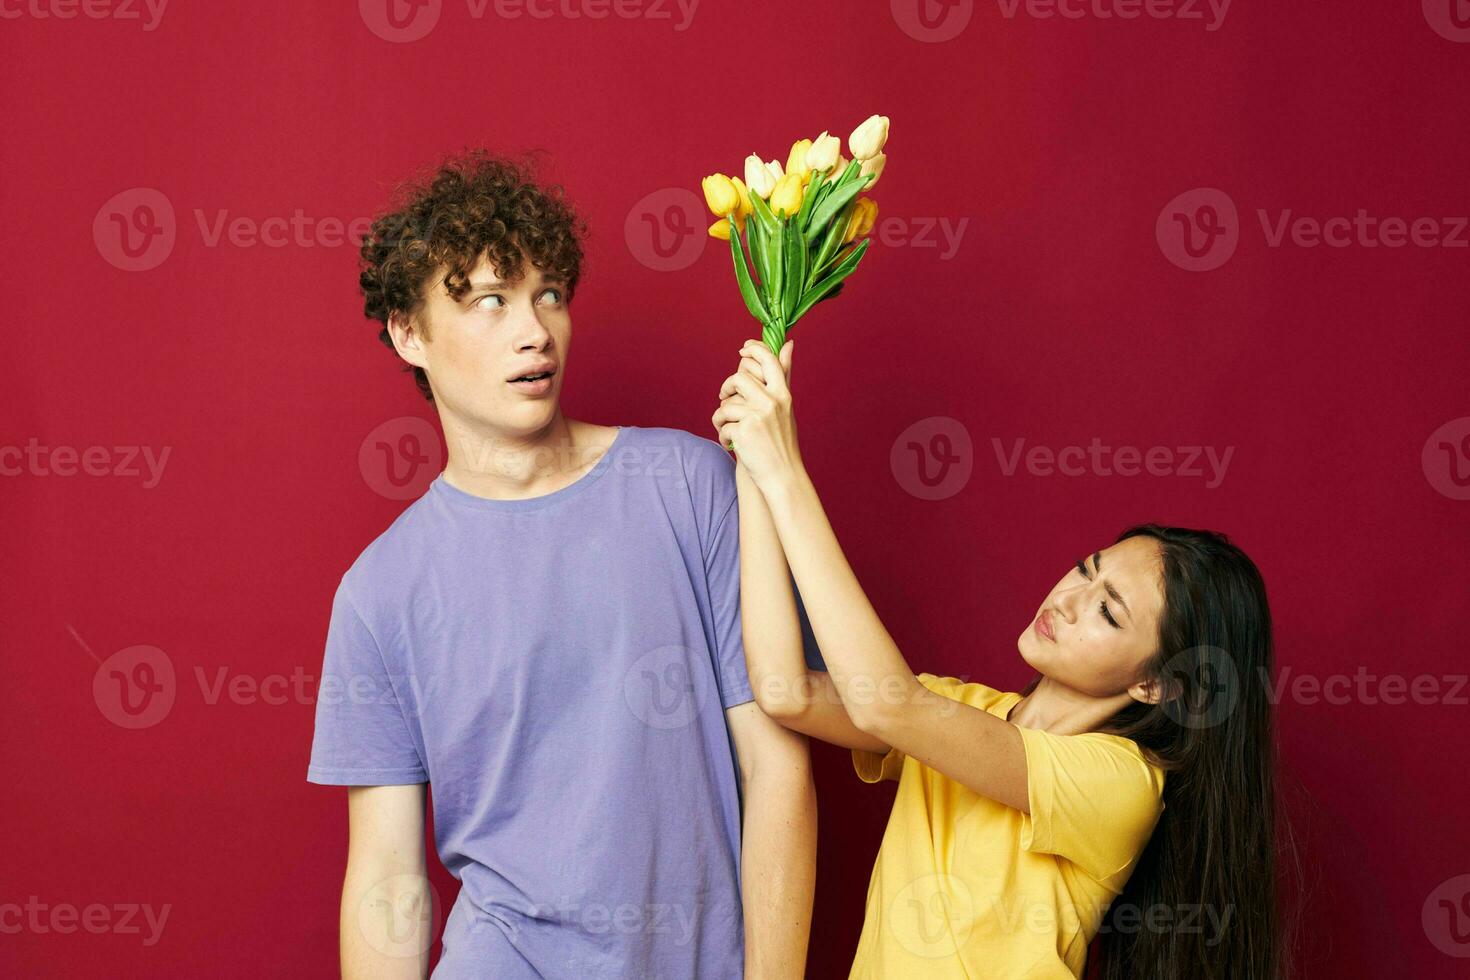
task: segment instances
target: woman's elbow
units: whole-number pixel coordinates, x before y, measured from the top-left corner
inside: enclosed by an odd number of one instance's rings
[[[850,703],[847,707],[848,714],[853,726],[863,733],[885,741],[892,728],[892,710],[880,704],[854,705]]]
[[[795,727],[807,713],[810,707],[809,698],[803,698],[795,685],[786,682],[784,678],[772,675],[752,679],[755,698],[760,709],[769,717],[788,728]]]

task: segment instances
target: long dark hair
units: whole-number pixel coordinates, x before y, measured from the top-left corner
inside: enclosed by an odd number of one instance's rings
[[[1271,617],[1263,580],[1255,564],[1223,534],[1147,523],[1127,528],[1116,541],[1144,535],[1157,541],[1161,550],[1164,599],[1157,652],[1144,669],[1165,694],[1159,704],[1132,702],[1099,729],[1134,740],[1152,761],[1165,770],[1164,812],[1121,894],[1112,903],[1099,931],[1097,975],[1104,980],[1272,980],[1289,975],[1289,948],[1278,902],[1278,839],[1289,839],[1289,830],[1279,834],[1272,708],[1267,694],[1274,658]]]

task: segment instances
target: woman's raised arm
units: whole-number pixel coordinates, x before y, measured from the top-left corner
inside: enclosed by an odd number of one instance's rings
[[[854,725],[826,672],[810,670],[806,665],[796,604],[790,574],[772,518],[763,497],[743,465],[736,464],[739,519],[742,635],[748,673],[756,699],[763,711],[789,729],[844,747],[886,752],[889,746]],[[715,420],[717,431],[721,424],[717,412]]]

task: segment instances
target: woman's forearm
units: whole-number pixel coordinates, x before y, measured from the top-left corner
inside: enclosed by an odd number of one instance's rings
[[[799,469],[771,482],[762,497],[774,526],[783,557],[801,593],[806,612],[833,683],[855,725],[865,731],[881,730],[889,712],[911,702],[920,684],[869,601],[843,553],[806,470]]]

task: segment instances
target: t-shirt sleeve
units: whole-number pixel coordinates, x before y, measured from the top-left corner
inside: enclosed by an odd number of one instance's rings
[[[314,737],[306,780],[329,785],[389,785],[428,782],[427,773],[411,735],[391,676],[375,639],[348,593],[345,583],[340,583],[333,600],[316,705]]]
[[[1118,737],[1099,733],[1061,735],[1022,726],[1020,730],[1027,761],[1029,816],[1023,816],[1021,846],[1029,851],[1060,856],[1073,862],[1091,877],[1103,884],[1131,867],[1146,844],[1162,811],[1163,772],[1148,764],[1138,752]]]
[[[890,748],[886,754],[862,749],[851,749],[851,755],[854,768],[859,778],[866,783],[875,783],[885,780],[899,781],[906,755],[896,748]]]
[[[793,576],[792,585],[802,639],[805,663],[809,670],[827,672],[827,667],[819,647],[798,587]]]
[[[868,783],[876,783],[886,779],[899,780],[906,755],[894,747],[885,754],[859,749],[851,749],[852,761],[858,777]],[[963,690],[968,686],[989,695],[996,695],[995,690],[978,685],[968,685],[957,678],[926,673],[916,674],[916,679],[932,692],[957,700],[975,701],[963,697]],[[983,700],[977,707],[984,707]]]
[[[715,499],[727,502],[716,509],[720,516],[713,530],[706,560],[706,574],[715,640],[715,665],[721,704],[726,709],[754,699],[745,661],[740,613],[739,520],[732,461],[719,450],[730,470],[715,484],[719,489]]]

